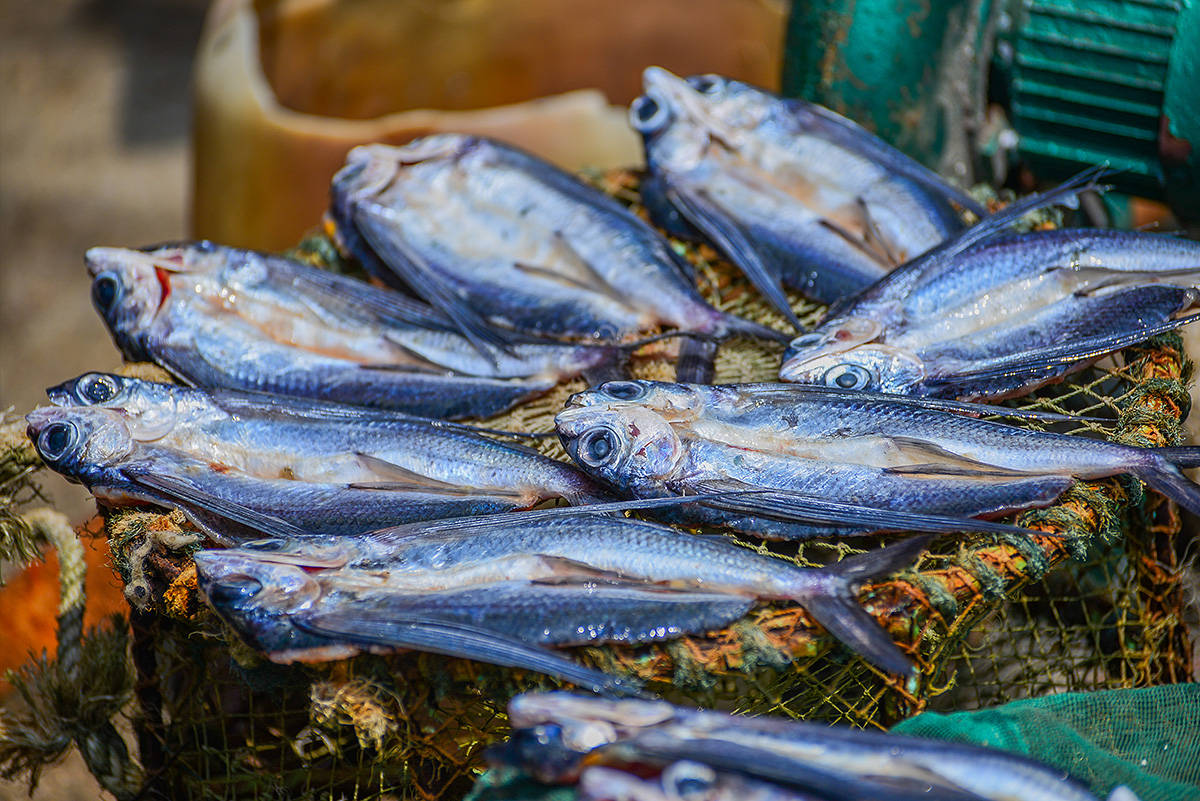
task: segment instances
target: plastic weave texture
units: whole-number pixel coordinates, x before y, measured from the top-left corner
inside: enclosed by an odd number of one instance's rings
[[[861,589],[860,601],[920,664],[920,678],[905,683],[882,674],[828,638],[800,607],[785,603],[762,604],[727,629],[655,646],[571,648],[570,656],[606,670],[638,676],[667,699],[749,713],[766,713],[883,728],[923,710],[977,708],[1054,692],[1150,686],[1188,681],[1191,667],[1184,556],[1190,543],[1175,507],[1130,477],[1077,484],[1054,506],[1016,516],[1022,525],[1070,535],[1063,539],[942,536],[911,570]],[[268,663],[245,646],[198,601],[190,551],[196,547],[180,515],[126,510],[110,513],[104,523],[116,566],[134,607],[132,648],[137,676],[137,740],[148,782],[161,794],[177,799],[456,798],[465,795],[481,767],[483,749],[507,734],[504,708],[512,693],[554,685],[547,679],[461,660],[422,654],[367,656],[324,665],[282,666]],[[1190,369],[1178,337],[1168,334],[1018,402],[1019,406],[1102,417],[1106,422],[1057,426],[1061,430],[1139,445],[1179,444],[1188,402],[1184,384]],[[715,305],[761,322],[783,326],[742,277],[709,250],[675,243],[694,265],[701,290]],[[774,380],[782,347],[738,340],[721,345],[716,381]],[[851,541],[745,545],[806,565],[820,565],[880,546],[884,538],[857,538]],[[584,386],[578,380],[484,424],[513,430],[548,431],[565,398]],[[636,377],[672,379],[674,343],[659,342],[635,353],[631,370]],[[620,172],[597,179],[607,191],[636,205],[636,177]],[[814,322],[822,310],[795,297],[801,319]],[[546,454],[566,458],[555,438],[538,441]]]

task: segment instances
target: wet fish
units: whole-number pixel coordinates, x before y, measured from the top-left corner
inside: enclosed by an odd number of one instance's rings
[[[883,669],[893,673],[908,674],[913,668],[911,661],[856,601],[857,585],[868,578],[891,573],[909,565],[929,543],[921,537],[818,569],[803,569],[780,559],[764,556],[720,538],[698,537],[665,526],[640,520],[589,513],[586,509],[553,515],[516,513],[408,525],[355,537],[321,538],[279,538],[243,544],[243,551],[257,558],[312,568],[326,566],[351,568],[375,575],[382,584],[409,589],[438,590],[512,578],[547,581],[583,568],[601,574],[677,588],[731,593],[761,599],[787,599],[799,602],[832,634]]]
[[[522,694],[510,701],[509,712],[514,734],[507,754],[522,762],[544,780],[571,781],[586,760],[587,765],[672,764],[685,759],[830,798],[914,799],[988,799],[992,801],[1096,801],[1080,783],[1047,766],[1022,756],[984,747],[769,717],[748,717],[676,707],[661,701],[606,701],[564,692]],[[538,753],[544,749],[551,758],[539,764]]]
[[[208,391],[102,373],[89,373],[46,391],[55,405],[104,407],[120,414],[133,439],[182,452],[193,458],[260,478],[343,484],[358,488],[485,492],[511,497],[515,506],[526,507],[557,497],[576,505],[603,499],[606,493],[573,466],[547,457],[523,445],[495,440],[467,426],[353,407],[228,390]]]
[[[642,134],[650,177],[642,186],[643,200],[660,225],[679,234],[701,235],[720,249],[797,328],[803,328],[789,306],[781,286],[792,287],[821,302],[830,303],[865,288],[891,270],[963,229],[952,202],[981,215],[983,211],[968,195],[850,121],[818,105],[800,100],[784,99],[756,87],[716,75],[699,75],[684,80],[657,66],[643,72],[644,93],[631,104],[630,123]]]
[[[555,423],[566,450],[585,471],[623,492],[639,498],[770,487],[790,494],[787,498],[718,499],[677,510],[685,519],[728,525],[763,536],[790,538],[818,533],[847,533],[872,529],[907,528],[889,515],[900,513],[958,519],[988,517],[1051,503],[1075,481],[1131,473],[1189,510],[1200,512],[1200,488],[1184,477],[1178,466],[1193,466],[1200,453],[1196,448],[1137,448],[1078,437],[1040,432],[970,417],[924,401],[873,393],[758,384],[710,387],[621,381],[573,396]],[[788,511],[814,525],[781,524],[764,518]],[[839,518],[825,504],[859,508]],[[919,521],[919,527],[930,531],[937,520]]]
[[[833,308],[819,327],[792,340],[779,374],[787,381],[939,397],[1002,398],[1026,393],[1084,367],[1107,354],[1193,321],[1200,296],[1200,243],[1160,234],[1089,229],[1069,229],[1013,234],[1004,229],[1028,204],[1019,204],[1016,212],[1003,212],[975,229],[966,245],[935,251],[900,267],[883,280]],[[1079,191],[1079,181],[1066,190]]]
[[[422,138],[402,147],[373,145],[355,148],[333,182],[332,216],[347,245],[386,280],[399,281],[447,313],[470,334],[486,341],[495,336],[506,342],[514,332],[592,342],[623,342],[630,336],[662,326],[717,338],[736,333],[778,339],[778,332],[719,311],[707,304],[696,291],[689,267],[656,232],[615,201],[555,167],[509,145],[475,136],[444,134]]]
[[[328,578],[320,579],[293,566],[259,561],[221,551],[202,551],[195,554],[199,589],[206,602],[253,646],[278,663],[326,661],[347,658],[361,652],[423,651],[548,674],[598,692],[613,694],[637,693],[636,683],[587,668],[549,650],[494,631],[437,618],[409,608],[390,608],[387,595],[364,591],[350,583],[344,588]]]
[[[187,383],[207,387],[260,391],[391,409],[432,417],[486,416],[504,410],[520,400],[544,392],[560,380],[614,360],[620,355],[610,348],[580,345],[514,344],[506,352],[479,349],[455,331],[451,321],[422,303],[282,257],[194,242],[139,251],[116,248],[91,248],[85,260],[93,278],[92,298],[120,350],[130,360],[153,360]]]
[[[587,801],[816,801],[813,796],[728,772],[718,772],[703,763],[681,760],[665,767],[659,776],[644,780],[631,772],[600,766],[586,767],[580,775],[578,785],[580,796]]]
[[[28,414],[28,433],[44,463],[70,480],[83,484],[105,505],[147,503],[180,508],[196,526],[220,543],[260,538],[262,530],[297,536],[313,533],[334,535],[359,533],[413,520],[507,511],[521,507],[528,499],[519,488],[426,487],[310,482],[279,478],[269,479],[251,476],[220,463],[194,457],[174,449],[134,439],[119,412],[100,407],[44,408]]]

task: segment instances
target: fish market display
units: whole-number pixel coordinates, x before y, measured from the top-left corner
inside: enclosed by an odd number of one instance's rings
[[[408,489],[510,497],[514,507],[528,507],[555,497],[577,505],[601,499],[606,493],[576,469],[522,445],[495,440],[470,427],[354,407],[230,390],[209,391],[100,373],[90,373],[46,391],[56,406],[99,406],[118,413],[133,439],[259,478],[346,484],[361,489]]]
[[[302,481],[280,477],[258,477],[221,463],[163,445],[134,439],[120,412],[100,407],[56,408],[45,407],[28,414],[28,434],[46,464],[69,479],[85,485],[102,503],[117,505],[142,502],[180,508],[195,525],[219,542],[259,538],[262,531],[286,531],[293,535],[358,533],[408,521],[512,510],[532,503],[529,487],[470,487],[430,481],[423,485],[411,480],[355,483]],[[388,472],[378,460],[366,459],[363,467],[346,469]]]
[[[244,544],[242,552],[255,558],[314,569],[326,566],[359,570],[387,586],[413,590],[444,590],[455,586],[517,578],[530,581],[555,579],[583,568],[619,578],[696,591],[723,592],[763,599],[797,600],[829,631],[884,669],[898,674],[912,671],[912,663],[858,604],[854,594],[858,582],[904,568],[929,544],[920,537],[820,569],[804,569],[777,558],[763,556],[726,540],[693,536],[659,524],[581,511],[558,510],[554,513],[515,513],[414,524],[354,537],[272,539]]]
[[[616,689],[621,681],[581,667],[539,646],[651,642],[720,628],[746,614],[754,600],[725,593],[663,589],[636,583],[565,577],[558,583],[511,580],[462,586],[435,592],[397,589],[387,582],[352,569],[305,570],[290,564],[258,559],[244,552],[208,551],[195,555],[200,585],[211,606],[260,650],[279,663],[343,658],[361,650],[383,651],[413,648],[549,673],[597,689]]]
[[[92,296],[119,349],[130,360],[153,360],[187,383],[207,387],[260,391],[385,408],[432,417],[487,416],[552,387],[557,381],[616,358],[613,349],[586,345],[515,344],[505,353],[480,352],[458,333],[447,319],[425,305],[367,284],[284,258],[201,243],[136,250],[92,247],[85,260],[93,278]]]
[[[821,302],[832,303],[871,284],[898,265],[935,246],[964,227],[951,202],[982,215],[982,210],[969,196],[850,121],[818,105],[795,99],[784,99],[744,83],[711,74],[682,79],[659,67],[648,67],[643,74],[644,94],[631,105],[630,122],[643,136],[650,178],[642,186],[645,203],[660,225],[677,233],[696,232],[711,242],[745,273],[767,300],[800,328],[781,287],[790,286]]]
[[[543,782],[574,783],[582,772],[600,767],[646,775],[656,768],[667,786],[681,776],[681,763],[697,763],[710,769],[707,784],[718,784],[727,773],[754,784],[765,782],[777,787],[779,795],[765,795],[769,798],[872,799],[883,801],[915,801],[921,799],[956,801],[1096,801],[1084,786],[1057,770],[1022,756],[972,745],[767,717],[754,718],[681,708],[661,701],[608,700],[562,692],[522,694],[510,702],[509,713],[514,732],[509,743],[493,754],[493,762],[514,764]],[[706,774],[693,768],[682,776]],[[616,778],[592,776],[592,783]]]
[[[617,202],[557,168],[503,143],[477,137],[447,134],[423,138],[402,147],[370,146],[355,148],[333,182],[333,215],[342,236],[367,265],[386,265],[387,270],[481,339],[506,341],[513,331],[590,342],[622,342],[629,336],[661,327],[717,337],[738,333],[777,339],[777,332],[713,309],[696,292],[688,263],[674,253],[666,240]]]
[[[1090,364],[1105,355],[1195,320],[1197,315],[1177,316],[1195,308],[1200,295],[1200,243],[1160,234],[1092,229],[1065,229],[1015,234],[1004,232],[1004,226],[1030,205],[1027,201],[985,223],[969,231],[966,243],[937,250],[902,266],[877,283],[834,307],[817,328],[792,340],[779,374],[786,381],[941,397],[1000,398],[1023,394]]]
[[[1200,513],[1200,488],[1183,476],[1178,467],[1195,465],[1200,450],[1191,447],[1148,449],[1026,429],[978,419],[924,400],[852,391],[771,384],[708,386],[620,380],[574,395],[555,422],[567,452],[586,471],[631,497],[652,497],[745,489],[778,489],[801,497],[716,499],[677,511],[687,519],[726,525],[768,537],[791,537],[917,526],[887,519],[892,511],[956,518],[992,517],[1011,511],[1050,504],[1078,478],[1086,480],[1130,472],[1189,510]],[[858,506],[857,519],[828,515],[826,502]],[[799,525],[766,519],[782,511],[824,525]]]

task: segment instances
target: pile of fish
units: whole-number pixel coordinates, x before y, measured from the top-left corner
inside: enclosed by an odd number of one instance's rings
[[[783,332],[720,310],[702,298],[688,260],[639,216],[586,183],[509,145],[470,135],[437,135],[404,145],[356,147],[332,181],[330,216],[339,244],[377,281],[373,284],[287,258],[201,242],[88,251],[93,301],[127,360],[156,362],[178,385],[92,372],[49,390],[52,405],[29,414],[29,434],[47,465],[87,487],[105,505],[150,504],[181,509],[212,547],[195,554],[201,594],[251,644],[278,662],[338,659],[355,653],[418,649],[548,673],[596,690],[637,692],[628,682],[579,665],[556,648],[584,644],[653,642],[721,630],[763,601],[799,603],[834,636],[886,672],[908,674],[913,661],[855,600],[860,583],[908,567],[928,545],[928,537],[913,537],[818,570],[744,548],[722,532],[785,540],[893,532],[1034,534],[996,518],[1054,502],[1075,480],[1129,473],[1199,514],[1200,490],[1179,469],[1200,464],[1200,448],[1134,448],[982,420],[983,415],[1064,419],[978,403],[1030,391],[1124,347],[1196,319],[1200,244],[1162,235],[1079,230],[1012,233],[1021,216],[1097,187],[1095,172],[989,216],[971,198],[842,117],[820,107],[712,75],[683,79],[650,67],[629,119],[645,139],[644,205],[662,230],[713,244],[799,329],[784,286],[831,305],[815,330]],[[489,418],[579,376],[592,388],[574,395],[554,421],[571,465],[520,442],[531,435],[452,421]],[[735,336],[786,349],[778,383],[709,386],[717,346]],[[677,383],[632,380],[629,356],[650,342],[679,338]]]
[[[508,743],[492,749],[488,757],[496,767],[512,766],[543,783],[576,785],[580,799],[594,801],[1097,801],[1095,795],[1060,771],[1013,753],[977,746],[780,719],[744,717],[682,708],[660,701],[624,700],[614,701],[559,692],[526,694],[513,699],[508,707],[513,733]],[[1137,801],[1126,787],[1116,787],[1109,801]]]

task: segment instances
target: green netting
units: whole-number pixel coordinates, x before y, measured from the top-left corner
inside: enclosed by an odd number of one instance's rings
[[[1063,770],[1090,786],[1101,798],[1121,784],[1131,788],[1141,801],[1180,801],[1200,799],[1200,684],[1180,684],[1150,688],[1087,693],[1069,693],[1014,702],[996,708],[951,714],[923,713],[900,723],[891,730],[900,734],[984,745],[1023,754]]]

